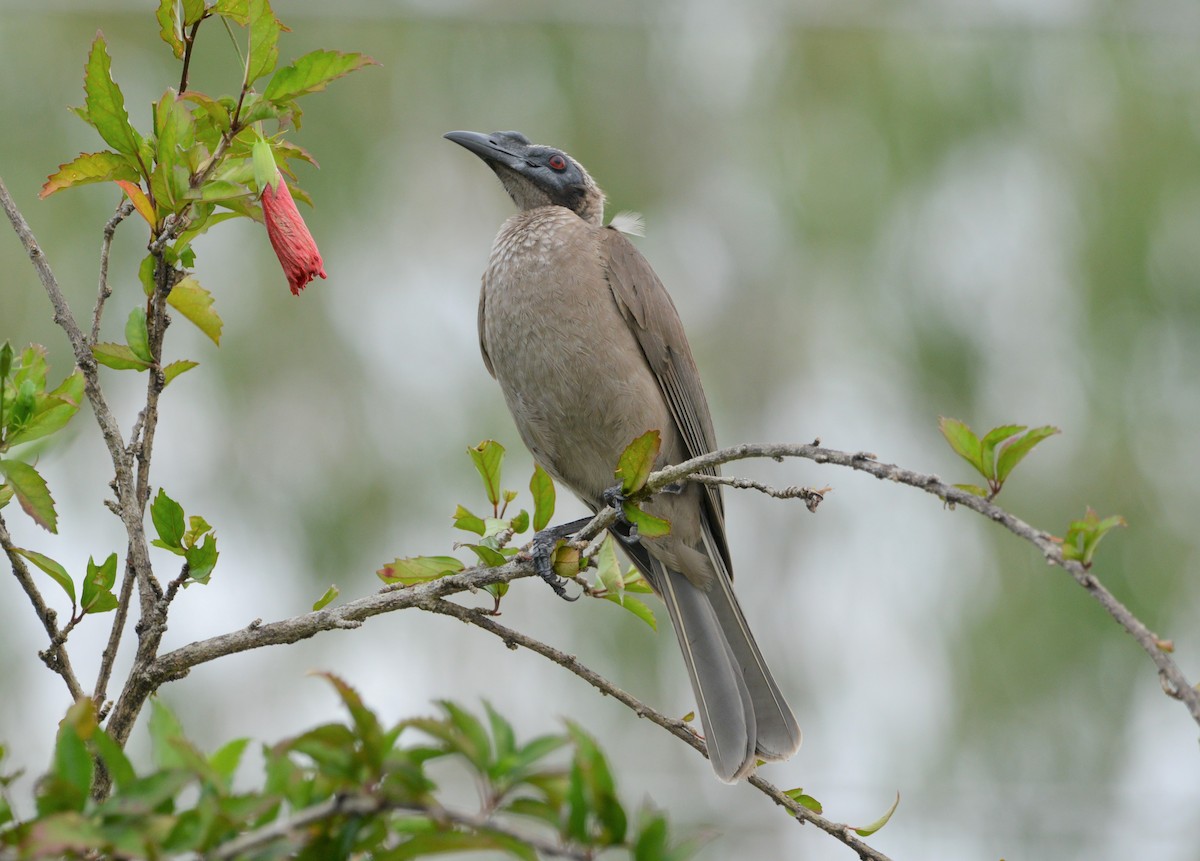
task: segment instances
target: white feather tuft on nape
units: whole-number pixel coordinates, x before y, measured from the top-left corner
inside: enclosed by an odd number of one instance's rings
[[[640,213],[629,211],[620,211],[611,220],[609,226],[626,235],[645,236],[644,218]]]

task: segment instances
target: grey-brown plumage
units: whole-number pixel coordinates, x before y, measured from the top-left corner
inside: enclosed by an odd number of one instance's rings
[[[517,132],[451,132],[445,136],[476,154],[493,169],[518,207],[497,235],[483,279],[478,322],[484,362],[501,387],[523,441],[542,466],[594,510],[602,507],[621,453],[634,438],[653,428],[661,431],[660,465],[675,463],[716,448],[710,412],[680,319],[668,293],[645,259],[623,234],[603,222],[604,195],[582,167],[563,151],[533,144]],[[800,746],[801,731],[759,652],[732,590],[732,573],[720,487],[687,483],[680,492],[658,494],[644,508],[672,523],[669,536],[622,544],[666,605],[687,665],[714,769],[720,779],[733,782],[752,771],[756,757],[775,761],[789,757]]]

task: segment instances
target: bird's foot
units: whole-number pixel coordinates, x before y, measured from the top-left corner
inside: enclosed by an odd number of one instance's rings
[[[583,518],[578,520],[545,529],[534,534],[525,551],[533,562],[536,572],[553,590],[561,598],[568,601],[575,601],[580,596],[569,597],[564,587],[565,580],[557,575],[553,569],[553,553],[559,541],[572,535],[589,522],[591,518]]]
[[[625,514],[624,508],[627,498],[619,484],[603,491],[601,495],[602,499],[607,506],[613,508],[616,514],[616,523],[611,527],[613,532],[626,543],[632,544],[637,543],[640,539],[637,526],[629,521]]]

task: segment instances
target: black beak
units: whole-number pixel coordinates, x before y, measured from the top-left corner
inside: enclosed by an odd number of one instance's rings
[[[522,171],[526,166],[524,150],[517,142],[497,133],[485,134],[469,131],[452,131],[444,134],[444,138],[460,145],[472,152],[490,165],[500,164],[516,171]]]

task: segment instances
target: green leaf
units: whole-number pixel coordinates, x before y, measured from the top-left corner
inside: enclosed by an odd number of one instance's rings
[[[138,154],[143,139],[130,124],[121,90],[111,76],[111,63],[102,34],[97,33],[85,69],[84,87],[86,96],[86,110],[90,119],[105,142],[119,152],[132,156]]]
[[[136,778],[136,774],[130,761],[121,748],[112,739],[108,734],[101,729],[97,729],[90,738],[96,752],[119,790],[125,790]]]
[[[463,570],[463,563],[454,557],[442,556],[420,556],[416,557],[399,558],[377,571],[377,575],[387,583],[397,582],[406,586],[437,579]]]
[[[254,193],[248,188],[240,184],[224,180],[214,179],[206,182],[199,188],[185,192],[185,199],[210,201],[219,203],[240,198],[251,198]]]
[[[14,352],[10,342],[6,341],[0,349],[0,384],[7,379],[12,369]]]
[[[56,192],[74,186],[93,183],[120,180],[136,182],[140,179],[139,171],[126,156],[109,151],[103,151],[96,153],[82,153],[69,163],[60,164],[58,170],[47,178],[38,196],[43,199]]]
[[[205,0],[182,0],[184,16],[184,26],[189,27],[202,19],[205,11]]]
[[[630,567],[625,573],[623,578],[625,591],[646,594],[653,594],[653,590],[646,581],[643,575],[635,567]]]
[[[955,484],[952,486],[967,493],[986,498],[990,494],[988,490],[977,485],[969,484]]]
[[[488,499],[494,507],[498,507],[501,499],[500,483],[501,479],[501,466],[506,449],[499,443],[493,440],[485,440],[476,446],[467,449],[483,481]]]
[[[605,595],[605,599],[617,604],[627,610],[650,626],[653,630],[657,630],[657,622],[652,610],[645,602],[624,592],[619,593],[612,593]]]
[[[189,548],[193,547],[200,538],[206,533],[213,529],[202,516],[196,515],[192,515],[188,517],[188,528],[183,537],[183,543],[184,547]]]
[[[175,284],[167,298],[167,302],[195,325],[218,345],[224,323],[214,309],[212,296],[194,277],[188,276]]]
[[[189,569],[189,575],[192,580],[207,585],[219,555],[217,548],[215,535],[211,534],[206,535],[202,544],[198,546],[189,547],[185,552],[185,556]]]
[[[46,436],[58,431],[70,421],[78,411],[83,397],[83,376],[79,370],[68,377],[52,392],[38,397],[32,416],[17,432],[9,433],[5,441],[10,446],[26,443]]]
[[[214,8],[214,12],[242,26],[246,25],[249,20],[249,0],[218,0]]]
[[[163,368],[164,380],[164,387],[181,374],[193,368],[197,367],[199,363],[191,360],[178,360],[168,364]]]
[[[636,527],[640,536],[644,538],[655,538],[667,535],[670,531],[670,521],[657,517],[646,512],[633,503],[627,502],[623,506],[623,512],[627,520]]]
[[[9,416],[9,426],[13,428],[22,428],[32,415],[37,404],[38,386],[34,381],[27,379],[18,386],[16,396],[13,402],[11,412]]]
[[[624,583],[620,565],[616,555],[613,539],[610,535],[606,535],[595,558],[595,563],[597,567],[597,576],[601,586],[609,593],[618,594],[624,591]]]
[[[1049,426],[1044,426],[1029,430],[1024,435],[1002,447],[999,453],[996,472],[998,481],[1004,482],[1015,467],[1038,443],[1051,436],[1061,432],[1057,427]]]
[[[117,555],[114,551],[102,565],[96,565],[93,558],[89,557],[86,575],[83,582],[81,605],[84,613],[103,613],[117,608],[118,602],[112,591],[115,581],[117,565]]]
[[[264,98],[277,103],[322,90],[332,81],[368,65],[379,65],[372,58],[363,54],[332,51],[319,49],[302,56],[290,65],[279,70],[272,78],[264,92]]]
[[[14,495],[14,490],[9,484],[5,483],[0,485],[0,509],[4,508],[11,500]]]
[[[453,516],[455,528],[474,533],[481,536],[485,534],[486,528],[484,520],[478,517],[461,505],[458,505]]]
[[[256,80],[274,69],[278,59],[278,40],[282,27],[273,12],[268,0],[249,0],[248,11],[250,30],[247,83],[252,85]]]
[[[120,344],[107,342],[97,344],[92,347],[92,353],[97,362],[107,367],[119,370],[131,369],[140,371],[144,371],[150,367],[150,363],[139,358],[130,347]]]
[[[149,726],[154,760],[159,769],[186,768],[189,763],[181,752],[181,746],[190,746],[180,722],[176,716],[157,695],[151,698],[151,714],[149,720]]]
[[[163,41],[171,47],[176,59],[183,59],[185,46],[180,34],[177,10],[177,0],[160,0],[155,16],[160,28],[159,34]]]
[[[984,475],[990,481],[996,479],[995,469],[996,465],[995,448],[1027,428],[1022,425],[1004,425],[991,430],[980,440],[980,462],[984,469]]]
[[[340,591],[336,585],[331,585],[323,594],[312,606],[313,611],[321,610],[338,597]]]
[[[46,385],[48,370],[45,347],[32,343],[21,352],[20,361],[13,376],[13,384],[19,386],[28,380],[33,382],[37,390],[44,390]]]
[[[528,529],[530,521],[530,516],[526,510],[522,509],[509,521],[511,528],[515,534],[519,534],[523,533]]]
[[[243,753],[249,742],[249,738],[238,738],[227,743],[209,756],[208,760],[213,769],[225,782],[225,788],[228,789],[240,763]]]
[[[533,527],[536,533],[546,528],[553,515],[556,502],[556,493],[554,483],[550,475],[539,465],[535,464],[535,468],[530,483],[530,489],[534,502]]]
[[[176,182],[173,187],[173,196],[176,200],[183,199],[190,187],[190,164],[183,163],[182,156],[195,144],[196,132],[195,119],[191,111],[173,90],[167,90],[154,108],[157,161],[170,167],[173,175],[175,166],[187,167],[182,183]]]
[[[1093,509],[1088,507],[1083,519],[1071,522],[1067,534],[1063,540],[1062,553],[1064,559],[1079,561],[1085,568],[1090,567],[1096,548],[1105,535],[1114,528],[1127,526],[1123,517],[1116,515],[1101,520]]]
[[[23,510],[37,523],[51,533],[57,533],[57,516],[52,498],[45,481],[33,466],[18,460],[0,460],[0,475],[4,476],[8,485],[14,493]],[[73,601],[73,586],[71,592]]]
[[[823,811],[823,807],[820,802],[811,796],[804,793],[801,787],[796,788],[784,791],[784,795],[796,802],[807,809],[820,815]]]
[[[977,437],[966,424],[958,420],[942,417],[939,422],[940,430],[954,451],[969,463],[986,478],[988,474],[983,465],[981,458],[981,444]]]
[[[661,448],[661,438],[658,430],[650,430],[633,440],[622,453],[614,476],[621,481],[622,494],[629,495],[642,488],[653,469],[654,462]]]
[[[129,347],[134,356],[147,363],[152,363],[153,359],[149,346],[146,313],[144,307],[138,305],[133,308],[126,323],[125,334]]]
[[[485,700],[483,704],[487,715],[494,743],[496,762],[501,762],[515,755],[517,750],[514,730],[510,722],[497,712],[489,702]]]
[[[898,791],[896,799],[886,813],[874,822],[867,826],[861,827],[851,827],[859,836],[866,837],[871,836],[887,824],[897,807],[900,801],[900,795]]]
[[[169,547],[182,547],[182,541],[185,530],[185,520],[183,508],[166,494],[161,487],[151,505],[151,517],[157,533],[161,541]]]
[[[46,573],[59,584],[69,598],[74,608],[76,604],[76,593],[73,581],[63,566],[43,554],[20,548],[14,548],[17,553]]]
[[[59,790],[69,787],[70,791],[57,800],[61,803],[55,804],[55,811],[67,810],[82,811],[88,799],[94,774],[94,763],[86,744],[96,730],[95,708],[91,700],[84,698],[72,705],[60,725],[55,747],[54,776],[59,779]]]
[[[473,551],[479,559],[483,565],[490,567],[497,567],[505,564],[507,560],[503,555],[496,550],[485,545],[475,544],[464,544],[463,546]]]

